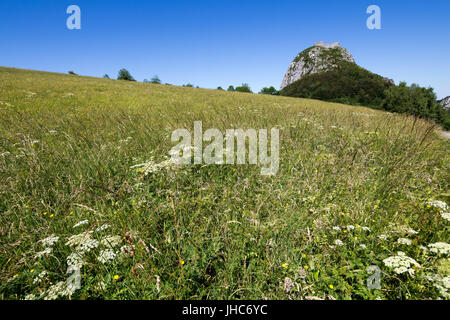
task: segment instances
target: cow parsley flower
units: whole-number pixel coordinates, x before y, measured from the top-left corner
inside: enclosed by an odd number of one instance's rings
[[[338,246],[343,246],[344,244],[341,240],[337,239],[338,240],[335,240],[334,244]]]
[[[33,280],[33,284],[36,284],[41,282],[47,274],[47,271],[43,270],[45,271],[43,271],[37,275],[35,279]]]
[[[85,220],[81,221],[74,225],[73,228],[75,228],[89,223],[89,222],[88,220]]]
[[[80,268],[85,264],[82,254],[81,254],[77,252],[73,252],[75,253],[71,253],[66,259],[67,265],[75,267]]]
[[[36,300],[37,297],[33,294],[27,294],[24,298],[24,300]]]
[[[108,224],[102,224],[104,225],[100,226],[94,230],[97,232],[103,231],[109,228],[111,226]]]
[[[87,231],[79,234],[75,235],[74,235],[68,238],[68,240],[65,244],[69,246],[78,246],[90,240],[91,238],[92,231]]]
[[[52,252],[52,248],[50,247],[45,248],[43,251],[36,253],[37,254],[33,257],[36,259],[46,255],[48,255]]]
[[[50,247],[54,245],[59,239],[59,237],[57,236],[53,236],[53,235],[41,240],[41,241],[44,247]]]
[[[94,239],[90,239],[85,242],[81,243],[77,248],[77,252],[78,251],[81,253],[86,253],[98,247],[99,243],[98,241]]]
[[[437,200],[436,201],[432,201],[428,202],[428,204],[429,206],[438,208],[443,211],[445,211],[448,209],[448,205],[445,202]]]
[[[413,259],[407,256],[402,252],[398,252],[396,256],[392,256],[387,258],[382,261],[386,265],[384,266],[395,268],[392,270],[398,274],[401,274],[407,272],[411,275],[414,274],[415,269],[414,271],[413,267],[420,267],[420,265]]]
[[[176,164],[171,158],[163,161],[161,163],[157,163],[153,160],[153,156],[147,162],[135,165],[129,168],[131,169],[135,169],[136,171],[144,173],[144,175],[148,175],[154,173],[155,173],[163,169],[169,169],[175,167]]]
[[[101,244],[107,247],[112,248],[116,247],[122,243],[122,240],[120,236],[108,236],[110,237],[105,237],[102,241],[101,239]]]
[[[425,276],[426,279],[432,282],[433,282],[433,284],[438,290],[441,296],[446,299],[450,299],[450,295],[448,291],[450,288],[450,276],[448,276],[442,277],[441,275],[437,274],[431,274],[433,275],[429,275]]]
[[[430,251],[434,253],[442,254],[446,255],[450,253],[450,244],[442,242],[436,242],[438,243],[429,244],[428,246]]]
[[[106,250],[102,250],[97,258],[97,260],[104,264],[105,264],[112,261],[116,259],[117,255],[113,249],[104,249]]]
[[[443,212],[441,215],[442,218],[448,221],[450,221],[450,212]]]
[[[61,297],[71,296],[77,288],[74,286],[68,286],[66,282],[62,281],[59,282],[51,286],[47,291],[44,298],[46,300],[55,300]]]
[[[412,241],[409,239],[403,238],[399,238],[397,241],[399,244],[410,245],[412,244]]]

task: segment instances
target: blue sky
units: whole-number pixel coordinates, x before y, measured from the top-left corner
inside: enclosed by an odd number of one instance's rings
[[[264,86],[279,86],[290,62],[297,54],[317,41],[333,42],[338,41],[351,52],[358,64],[378,74],[401,81],[433,87],[440,98],[450,95],[450,1],[446,0],[344,1],[222,0],[157,0],[137,1],[62,0],[18,1],[0,0],[0,66],[6,66],[66,73],[70,69],[81,75],[102,76],[106,73],[115,78],[120,68],[127,68],[138,81],[158,75],[164,83],[180,84],[190,83],[206,88],[226,87],[248,82],[254,91],[258,91]],[[369,30],[366,26],[366,8],[373,3],[381,7],[382,30]],[[66,26],[66,9],[71,3],[81,7],[81,30],[68,30]]]

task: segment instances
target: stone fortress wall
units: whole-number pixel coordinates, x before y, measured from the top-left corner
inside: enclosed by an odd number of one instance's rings
[[[340,46],[339,42],[335,42],[330,44],[326,44],[322,41],[318,41],[320,42],[315,42],[314,46],[322,47],[323,48],[330,49],[340,47]]]

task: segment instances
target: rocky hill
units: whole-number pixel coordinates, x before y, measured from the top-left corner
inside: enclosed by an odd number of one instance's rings
[[[288,70],[285,75],[281,87],[280,94],[286,96],[317,99],[321,100],[337,102],[348,104],[372,106],[377,107],[381,105],[384,98],[384,91],[395,83],[389,79],[373,73],[357,65],[348,50],[340,46],[338,42],[331,44],[326,44],[319,42],[297,55],[290,65]]]
[[[445,98],[439,101],[438,101],[442,106],[444,108],[448,110],[450,110],[450,96],[449,96]]]
[[[331,44],[325,44],[322,42],[316,42],[314,46],[307,49],[298,54],[291,63],[283,79],[280,90],[297,81],[303,78],[304,76],[332,70],[338,67],[343,61],[352,63],[356,62],[348,50],[340,46],[338,42]]]

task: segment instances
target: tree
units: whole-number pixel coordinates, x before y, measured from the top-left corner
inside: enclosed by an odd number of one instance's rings
[[[243,83],[242,85],[235,88],[235,91],[240,92],[252,93],[252,92],[248,84],[247,83]]]
[[[417,116],[436,120],[440,120],[441,114],[440,107],[436,100],[436,96],[432,88],[424,88],[414,84],[407,86],[406,82],[402,82],[397,86],[393,86],[385,90],[385,97],[383,107],[385,110],[403,113],[408,113]]]
[[[277,90],[272,86],[268,87],[266,87],[262,88],[260,92],[258,93],[260,94],[277,95],[279,95],[279,91]]]
[[[78,75],[76,73],[72,71],[68,71],[68,74],[73,75]]]
[[[111,79],[110,78],[108,74],[104,74],[103,77],[103,78],[107,79]]]
[[[151,78],[150,82],[156,84],[161,84],[161,80],[159,79],[158,75],[154,75],[156,76],[153,76],[153,78]]]
[[[235,91],[234,86],[230,85],[227,90],[228,91],[232,92]]]
[[[117,80],[119,80],[136,81],[131,75],[128,70],[124,69],[119,70],[119,71],[118,75]]]
[[[217,86],[217,90],[224,90],[220,85],[218,88]]]
[[[192,89],[193,85],[189,83],[185,84],[184,83],[183,87],[191,87]]]

